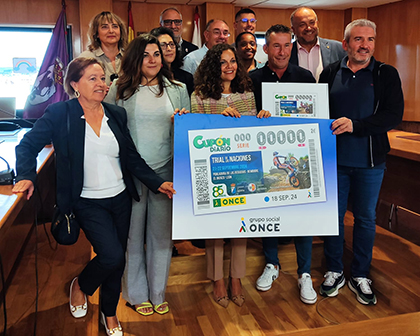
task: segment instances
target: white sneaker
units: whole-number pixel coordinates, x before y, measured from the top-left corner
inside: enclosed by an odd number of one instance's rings
[[[312,282],[311,275],[307,273],[303,273],[301,277],[301,278],[298,279],[298,286],[300,289],[300,297],[301,301],[307,304],[314,304],[317,300],[317,296],[316,292],[313,288],[313,284]]]
[[[256,288],[261,291],[268,291],[272,286],[273,281],[277,279],[279,275],[279,270],[278,266],[274,266],[273,264],[269,263],[267,263],[263,272],[261,276],[257,279],[256,284]]]

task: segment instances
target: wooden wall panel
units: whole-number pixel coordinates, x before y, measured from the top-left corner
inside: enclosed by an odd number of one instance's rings
[[[342,41],[344,33],[344,11],[334,10],[316,10],[318,18],[319,24],[319,35],[324,38],[334,39],[335,40]]]
[[[293,10],[285,9],[279,9],[257,8],[250,8],[256,13],[257,21],[257,31],[264,32],[269,29],[272,25],[277,24],[282,24],[290,27],[290,15]],[[243,7],[236,7],[234,15],[235,13]]]
[[[344,15],[344,11],[336,10],[316,10],[319,22],[320,36],[326,38],[333,39],[341,41],[343,36]],[[282,24],[287,26],[291,26],[290,20],[290,16],[294,9],[279,9],[257,8],[250,8],[256,13],[257,19],[257,31],[261,32],[261,31],[265,32],[271,26],[275,24]],[[244,7],[235,7],[235,13]]]
[[[230,29],[231,36],[229,38],[228,43],[233,43],[235,38],[233,25],[235,12],[235,7],[231,4],[226,4],[216,3],[206,2],[206,22],[212,19],[221,19],[225,21],[228,25]]]
[[[193,32],[193,22],[195,10],[195,6],[183,5],[176,5],[162,4],[138,2],[132,1],[132,11],[135,31],[138,32],[148,32],[152,29],[159,26],[159,20],[160,14],[166,7],[175,7],[182,13],[183,19],[183,30],[182,35],[185,40],[191,41]],[[113,11],[127,23],[128,15],[128,1],[113,0]],[[204,6],[198,6],[202,25],[205,25],[205,15]],[[202,27],[201,31],[203,31]]]
[[[61,1],[41,0],[19,0],[9,1],[1,0],[0,20],[0,24],[5,25],[11,24],[14,25],[45,25],[54,26],[61,10]],[[79,7],[79,0],[66,0],[67,7],[66,11],[67,23],[72,26],[73,38],[73,45],[74,53],[80,53],[80,30]]]
[[[368,10],[368,18],[377,24],[377,35],[375,56],[378,60],[389,63],[397,68],[402,79],[405,102],[404,120],[409,121],[420,121],[420,51],[420,37],[417,32],[417,28],[420,17],[420,2],[416,0],[405,0],[403,1],[381,6],[373,7]]]
[[[344,11],[344,30],[348,23],[349,23],[354,20],[362,18],[367,18],[367,8],[349,8]]]

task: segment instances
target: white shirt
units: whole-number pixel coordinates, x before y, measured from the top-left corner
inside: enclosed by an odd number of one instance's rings
[[[313,46],[309,52],[297,42],[298,54],[298,62],[299,66],[304,68],[310,71],[318,83],[318,79],[323,69],[321,51],[319,41],[317,37],[317,43]]]
[[[109,127],[107,122],[108,118],[104,114],[102,121],[99,138],[90,125],[86,121],[84,161],[84,172],[83,187],[81,197],[97,199],[112,197],[117,195],[125,189],[119,157],[119,145],[113,133]]]
[[[163,167],[172,157],[172,126],[171,117],[174,111],[166,90],[164,90],[162,97],[156,97],[156,93],[159,89],[158,85],[153,86],[140,86],[139,90],[136,94],[136,103],[134,111],[127,111],[128,123],[128,128],[139,153],[142,157],[152,169],[157,169]]]

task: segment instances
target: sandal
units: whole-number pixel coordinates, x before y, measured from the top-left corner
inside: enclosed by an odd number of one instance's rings
[[[149,312],[145,312],[141,311],[142,309],[149,308],[153,308],[153,306],[149,301],[141,303],[137,308],[135,305],[132,305],[128,302],[127,301],[126,306],[132,309],[139,314],[144,316],[148,316],[153,314],[155,312],[152,310]]]
[[[169,307],[168,302],[164,301],[166,302],[162,302],[161,304],[156,305],[155,304],[153,308],[155,312],[161,315],[165,314],[169,312]],[[165,305],[166,303],[166,308],[165,308],[162,310],[157,310],[163,305]]]

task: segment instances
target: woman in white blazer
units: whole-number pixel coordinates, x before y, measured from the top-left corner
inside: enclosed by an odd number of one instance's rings
[[[133,40],[128,47],[124,55],[121,68],[122,72],[118,80],[114,81],[105,100],[123,107],[127,110],[128,127],[139,152],[145,160],[158,175],[170,181],[173,173],[172,166],[172,143],[173,119],[174,115],[188,112],[190,108],[190,103],[185,84],[174,81],[168,66],[164,61],[161,48],[156,37],[145,33]],[[165,293],[169,270],[172,249],[171,230],[172,202],[151,193],[145,185],[136,179],[136,185],[141,196],[140,202],[133,205],[127,252],[127,260],[125,272],[123,279],[123,297],[127,300],[127,304],[141,315],[164,314],[169,311],[169,306],[165,299]]]

